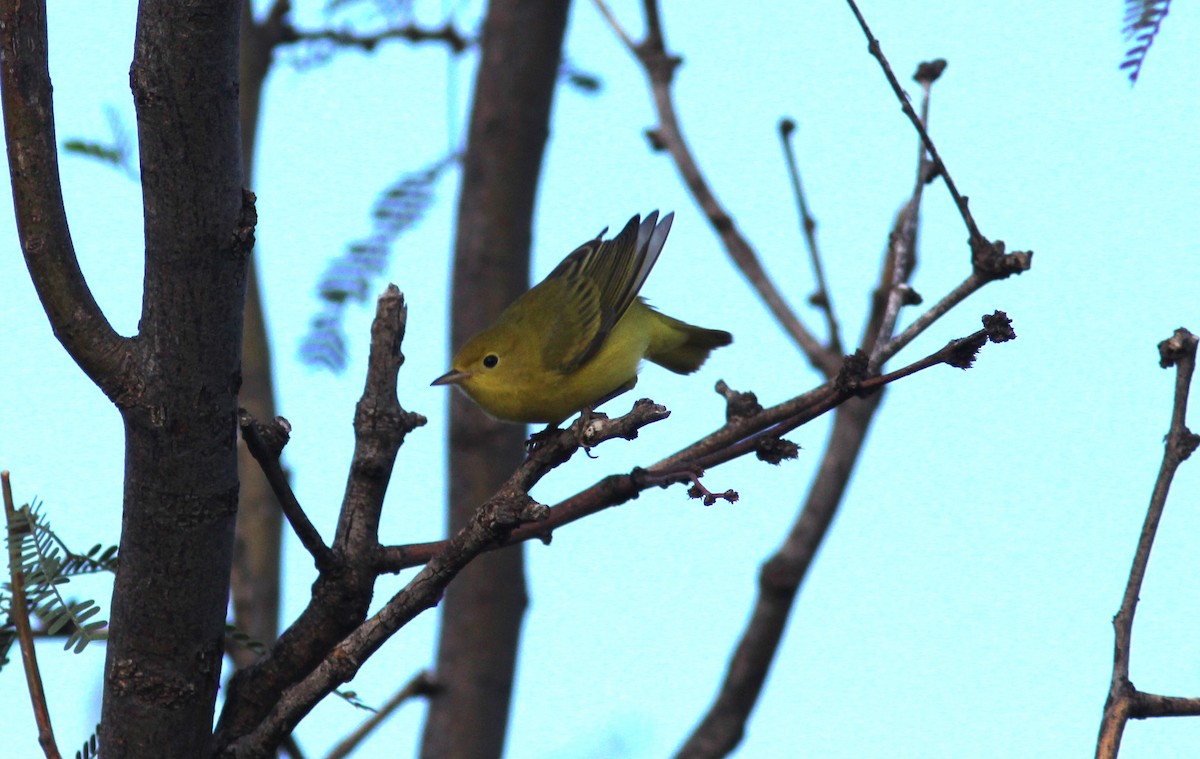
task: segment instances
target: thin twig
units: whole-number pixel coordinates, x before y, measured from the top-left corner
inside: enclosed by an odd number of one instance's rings
[[[893,338],[882,348],[878,351],[878,362],[880,366],[909,344],[935,322],[984,285],[987,281],[973,273],[963,281],[915,320],[897,336]]]
[[[812,365],[828,377],[835,375],[840,366],[840,354],[826,349],[799,319],[764,269],[758,254],[738,229],[734,219],[718,200],[701,171],[694,156],[683,135],[674,104],[671,86],[674,72],[682,60],[666,52],[657,3],[653,0],[646,0],[643,5],[646,17],[646,38],[640,43],[634,43],[602,0],[593,0],[600,12],[629,51],[643,67],[648,78],[659,124],[649,135],[653,147],[668,150],[685,184],[722,242],[730,258],[747,279],[784,330],[802,350]]]
[[[1200,437],[1186,427],[1186,412],[1191,380],[1195,369],[1198,338],[1181,327],[1170,339],[1159,343],[1160,365],[1164,368],[1176,366],[1176,377],[1172,417],[1162,460],[1142,529],[1119,611],[1113,619],[1115,635],[1114,662],[1109,690],[1100,727],[1096,752],[1097,759],[1115,759],[1119,751],[1123,730],[1128,719],[1185,714],[1200,714],[1200,699],[1171,698],[1140,693],[1129,680],[1132,628],[1138,600],[1156,533],[1174,476],[1179,466],[1200,445]]]
[[[919,64],[913,78],[922,88],[922,102],[920,118],[920,122],[928,131],[931,90],[933,83],[938,80],[948,65],[946,59],[937,59],[930,61],[926,61]],[[918,139],[918,168],[916,178],[916,182],[921,188],[932,178],[929,174],[929,163],[926,158],[927,152],[923,139]]]
[[[242,407],[239,411],[239,426],[248,450],[259,464],[289,523],[305,548],[312,556],[318,570],[328,569],[333,559],[332,552],[306,514],[290,486],[287,475],[282,468],[279,457],[290,429],[285,419],[277,417],[274,424],[268,428]]]
[[[410,699],[432,693],[434,689],[433,681],[428,671],[421,671],[399,690],[382,706],[344,739],[340,742],[326,755],[326,759],[343,759],[356,749],[366,737],[398,708]]]
[[[942,176],[951,195],[968,229],[971,242],[986,240],[980,231],[968,208],[968,199],[960,194],[950,174],[920,118],[913,108],[906,93],[901,86],[882,51],[880,43],[873,35],[862,14],[853,0],[847,0],[850,7],[868,40],[868,51],[877,59],[903,110],[913,124],[933,160],[934,170]]]
[[[8,553],[11,584],[10,614],[17,632],[28,689],[38,730],[38,741],[48,759],[59,759],[60,755],[55,740],[38,664],[25,593],[25,582],[21,558],[21,537],[18,525],[18,513],[14,504],[9,471],[0,471],[7,527]],[[23,507],[22,511],[26,518],[26,527],[30,524],[28,507]]]
[[[816,238],[817,222],[810,212],[803,189],[798,163],[791,138],[796,129],[796,123],[791,119],[783,119],[779,126],[779,132],[785,156],[785,160],[798,208],[798,212],[816,282],[816,290],[809,299],[811,303],[821,309],[826,318],[828,334],[828,349],[832,352],[839,354],[843,352],[839,329],[839,325],[835,315],[832,299],[827,283]]]
[[[861,348],[870,354],[870,373],[880,372],[885,360],[884,351],[894,335],[901,309],[907,305],[918,305],[922,299],[908,284],[917,264],[919,218],[930,163],[926,160],[924,143],[918,137],[918,156],[916,168],[916,180],[910,197],[898,212],[889,236],[879,283],[876,289]],[[914,77],[922,85],[923,93],[921,120],[923,125],[927,124],[932,84],[944,68],[944,62],[920,64]]]
[[[368,53],[372,52],[382,43],[392,40],[404,40],[415,44],[431,42],[443,43],[454,55],[461,54],[475,42],[461,33],[449,22],[437,28],[427,28],[411,23],[365,35],[351,31],[330,29],[300,30],[287,25],[280,40],[282,44],[302,42],[328,42],[338,47],[357,48]]]
[[[945,364],[965,369],[970,367],[979,349],[988,342],[1002,342],[1016,338],[1007,317],[1002,311],[983,317],[986,327],[966,337],[952,340],[939,350],[898,370],[879,376],[854,377],[852,382],[834,382],[834,392],[821,402],[810,407],[734,444],[695,459],[693,464],[702,468],[709,468],[757,450],[763,440],[779,437],[831,410],[852,397],[869,395],[894,382],[934,366]]]

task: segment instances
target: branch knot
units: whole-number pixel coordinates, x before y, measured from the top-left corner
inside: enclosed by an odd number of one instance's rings
[[[992,281],[1004,279],[1014,274],[1019,274],[1031,269],[1032,251],[1017,251],[1007,254],[1005,243],[1000,240],[992,242],[980,235],[970,238],[970,246],[972,254],[972,265],[975,273],[986,281]]]

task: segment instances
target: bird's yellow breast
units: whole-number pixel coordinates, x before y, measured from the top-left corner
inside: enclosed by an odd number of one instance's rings
[[[614,327],[595,355],[582,365],[565,372],[547,369],[538,361],[525,361],[503,373],[475,375],[463,381],[460,387],[486,412],[500,419],[517,422],[557,424],[584,408],[604,398],[636,378],[639,366],[660,327],[655,311],[637,301]]]

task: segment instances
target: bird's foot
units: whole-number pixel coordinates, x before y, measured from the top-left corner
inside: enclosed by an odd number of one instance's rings
[[[531,455],[548,443],[555,435],[562,431],[555,425],[548,425],[545,429],[531,434],[525,442],[525,448],[527,455]]]
[[[599,458],[592,454],[590,449],[598,443],[594,440],[593,423],[599,420],[608,420],[608,416],[602,412],[595,411],[593,406],[589,406],[581,410],[579,419],[572,426],[577,440],[587,456],[592,459]]]

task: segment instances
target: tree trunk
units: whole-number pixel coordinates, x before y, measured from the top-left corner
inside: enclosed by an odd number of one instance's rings
[[[499,312],[528,287],[529,253],[533,211],[568,13],[569,1],[495,0],[489,4],[485,21],[459,201],[453,284],[451,339],[454,349],[493,320]],[[441,690],[431,701],[421,749],[421,759],[479,759],[502,756],[521,624],[527,601],[520,545],[478,557],[451,584],[444,599],[436,671]],[[449,531],[458,530],[514,469],[523,456],[524,428],[490,419],[457,391],[450,399]]]
[[[104,757],[197,757],[208,748],[221,663],[237,497],[236,420],[246,263],[252,241],[253,205],[243,196],[238,123],[238,30],[240,1],[141,0],[131,78],[138,120],[145,223],[145,284],[140,330],[133,347],[132,383],[116,401],[122,413],[126,437],[125,487],[119,567],[114,587],[104,685],[101,742]]]
[[[280,605],[282,514],[279,505],[260,467],[243,444],[238,449],[240,489],[232,578],[232,600],[234,623],[240,631],[265,644],[270,644],[278,636]],[[246,186],[253,187],[253,165],[263,89],[274,57],[273,14],[261,25],[255,23],[250,2],[242,8],[240,48],[240,99],[242,165]],[[248,268],[242,365],[242,382],[239,404],[266,424],[276,416],[270,349],[257,272],[260,262],[255,255]],[[237,648],[230,652],[238,668],[246,666],[258,657],[249,649]]]

